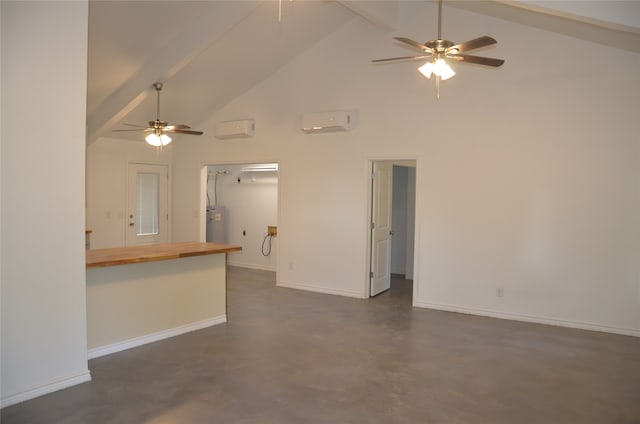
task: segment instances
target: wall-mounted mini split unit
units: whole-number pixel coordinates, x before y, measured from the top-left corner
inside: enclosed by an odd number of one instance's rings
[[[221,139],[244,138],[253,137],[255,132],[255,123],[253,119],[241,119],[243,120],[227,121],[218,123],[215,128],[215,137]]]
[[[325,112],[316,112],[303,115],[302,120],[302,131],[306,133],[335,132],[336,131],[347,131],[351,129],[352,121],[351,111],[329,111]]]

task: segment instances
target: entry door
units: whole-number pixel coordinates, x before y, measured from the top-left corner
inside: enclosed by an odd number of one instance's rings
[[[135,164],[131,163],[128,167],[128,194],[126,228],[126,245],[131,246],[167,242],[168,238],[168,174],[167,165]]]
[[[375,161],[373,165],[372,206],[372,223],[371,250],[370,295],[374,296],[390,288],[391,278],[391,240],[392,230],[391,225],[392,221],[391,217],[392,205],[392,163],[384,161]]]

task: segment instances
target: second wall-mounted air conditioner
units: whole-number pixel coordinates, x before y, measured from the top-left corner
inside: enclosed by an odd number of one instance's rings
[[[242,119],[244,120],[227,121],[218,123],[215,128],[215,137],[220,139],[243,138],[253,137],[255,132],[255,123],[253,119]]]
[[[328,132],[337,131],[346,131],[352,128],[352,120],[351,111],[329,111],[325,112],[316,112],[303,115],[302,120],[302,131],[306,133]]]

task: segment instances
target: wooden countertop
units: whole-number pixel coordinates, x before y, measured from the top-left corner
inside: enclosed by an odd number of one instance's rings
[[[176,243],[167,243],[129,247],[123,247],[102,249],[86,250],[86,268],[94,268],[163,260],[222,253],[241,251],[242,247],[238,245],[232,245],[212,243],[190,242],[180,242]]]

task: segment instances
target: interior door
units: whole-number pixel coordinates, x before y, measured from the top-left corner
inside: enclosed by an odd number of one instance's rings
[[[372,201],[371,246],[370,295],[374,296],[390,288],[391,280],[391,240],[392,230],[391,226],[392,220],[392,163],[384,161],[375,161],[373,165]]]
[[[128,194],[126,228],[126,245],[130,246],[168,242],[168,172],[167,165],[158,165],[129,163],[128,168]]]

